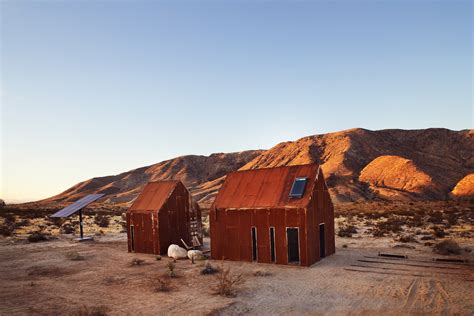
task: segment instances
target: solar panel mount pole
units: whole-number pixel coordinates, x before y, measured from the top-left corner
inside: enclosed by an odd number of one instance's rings
[[[80,209],[79,212],[80,232],[80,238],[82,241],[83,237],[83,224],[82,213],[82,209]]]

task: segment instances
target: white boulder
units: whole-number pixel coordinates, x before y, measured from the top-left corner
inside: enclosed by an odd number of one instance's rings
[[[183,259],[187,258],[187,253],[186,249],[174,244],[173,244],[169,246],[167,254],[168,254],[168,257],[170,257],[174,259]]]
[[[203,255],[202,251],[198,250],[189,250],[187,253],[188,258],[192,260],[199,260],[203,258]]]

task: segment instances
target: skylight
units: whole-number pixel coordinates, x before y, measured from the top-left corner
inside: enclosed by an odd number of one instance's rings
[[[305,185],[306,187],[307,178],[303,177],[301,177],[295,179],[290,192],[290,198],[300,198],[304,195]]]

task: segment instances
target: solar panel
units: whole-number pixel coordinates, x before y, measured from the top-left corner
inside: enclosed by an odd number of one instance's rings
[[[303,196],[307,180],[307,178],[297,178],[295,179],[290,192],[290,197],[293,198],[300,198]]]
[[[71,215],[93,202],[104,196],[106,194],[91,194],[84,197],[70,205],[57,212],[50,216],[53,217],[67,217]]]

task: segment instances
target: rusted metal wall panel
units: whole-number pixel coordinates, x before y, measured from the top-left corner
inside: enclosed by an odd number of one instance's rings
[[[319,240],[319,223],[325,223],[326,256],[334,253],[334,219],[333,208],[328,191],[325,189],[324,178],[321,171],[317,178],[319,166],[315,165],[298,166],[259,170],[251,172],[238,172],[227,178],[210,211],[211,238],[212,258],[217,259],[252,261],[252,240],[251,229],[256,226],[257,236],[258,262],[271,263],[270,248],[270,227],[275,227],[275,244],[276,264],[288,264],[288,245],[286,228],[299,228],[299,243],[300,265],[309,266],[320,259]],[[293,200],[288,198],[294,178],[305,176],[308,180],[303,198]],[[267,207],[268,203],[274,205]]]
[[[181,245],[181,238],[188,244],[191,244],[190,231],[190,224],[191,198],[189,192],[183,184],[179,181],[165,181],[163,182],[153,182],[147,185],[144,190],[139,196],[136,203],[127,212],[127,222],[128,250],[132,251],[131,244],[130,225],[134,225],[134,244],[135,252],[160,254],[166,254],[170,244],[176,244]],[[146,207],[155,207],[159,205],[159,209],[143,209]]]

